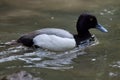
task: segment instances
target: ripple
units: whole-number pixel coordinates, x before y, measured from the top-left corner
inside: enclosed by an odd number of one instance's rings
[[[52,52],[47,50],[39,49],[32,50],[28,48],[21,46],[9,47],[9,48],[5,50],[0,52],[0,63],[8,62],[8,61],[12,63],[12,61],[17,61],[15,62],[22,61],[26,63],[27,64],[22,65],[22,67],[36,67],[43,68],[56,69],[54,70],[58,69],[61,70],[65,69],[69,69],[73,68],[72,64],[73,62],[72,60],[76,58],[77,58],[77,56],[86,54],[86,52],[84,52],[84,49],[87,47],[92,46],[98,44],[98,41],[97,40],[93,41],[90,44],[91,38],[90,40],[86,40],[86,41],[80,44],[82,45],[78,47],[73,49],[73,50],[68,51],[64,52]],[[10,67],[8,68],[13,68],[16,66],[12,67],[8,66]]]
[[[118,62],[115,62],[111,65],[109,66],[116,68],[120,68],[120,61],[116,61]]]

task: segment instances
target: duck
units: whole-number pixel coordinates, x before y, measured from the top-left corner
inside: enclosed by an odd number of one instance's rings
[[[77,33],[75,34],[73,34],[66,30],[57,28],[41,28],[43,29],[32,31],[34,32],[27,33],[23,35],[16,40],[16,42],[30,48],[32,47],[41,48],[53,51],[66,51],[74,48],[79,46],[81,41],[83,41],[91,37],[92,35],[89,30],[93,28],[96,29],[97,29],[103,32],[108,32],[108,30],[102,26],[102,25],[98,23],[97,19],[94,15],[90,14],[89,14],[84,13],[79,16],[77,21],[76,26]]]

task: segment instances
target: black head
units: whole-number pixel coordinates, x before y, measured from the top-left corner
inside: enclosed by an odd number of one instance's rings
[[[81,14],[78,19],[76,27],[77,29],[78,34],[74,36],[76,40],[77,44],[78,43],[81,41],[91,37],[91,32],[90,34],[89,29],[94,28],[98,29],[103,32],[108,32],[103,26],[99,24],[95,16],[94,16],[90,14]]]
[[[98,23],[96,17],[92,15],[88,14],[84,14],[80,15],[78,19],[77,23],[76,27],[77,25],[77,29],[78,33],[81,32],[89,30],[91,28],[95,28]]]
[[[90,14],[81,14],[78,19],[76,27],[77,27],[78,35],[79,33],[84,34],[85,32],[89,32],[87,31],[92,28],[96,28],[103,32],[107,32],[108,31],[104,28],[102,28],[104,27],[100,25],[97,20],[96,17]]]

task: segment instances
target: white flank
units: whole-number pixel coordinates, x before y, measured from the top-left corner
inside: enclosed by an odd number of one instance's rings
[[[42,48],[54,51],[64,51],[74,48],[76,44],[74,38],[70,39],[72,38],[65,38],[54,35],[52,35],[42,34],[37,36],[33,39],[34,45],[36,45]]]

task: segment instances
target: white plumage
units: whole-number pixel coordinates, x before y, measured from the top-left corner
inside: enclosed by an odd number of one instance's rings
[[[42,35],[38,35],[33,39],[34,45],[36,45],[42,48],[54,51],[65,51],[71,49],[75,47],[76,43],[74,39],[75,38],[66,38],[55,35],[41,34]]]

